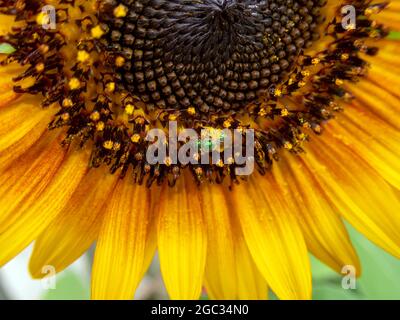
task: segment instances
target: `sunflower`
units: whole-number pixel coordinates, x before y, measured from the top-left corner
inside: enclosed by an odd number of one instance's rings
[[[59,273],[96,243],[91,293],[93,299],[131,299],[154,255],[158,250],[162,276],[171,299],[198,299],[204,286],[212,299],[266,299],[269,287],[280,299],[310,299],[312,287],[309,252],[339,273],[347,265],[354,266],[358,277],[362,269],[342,220],[347,221],[378,245],[396,257],[400,257],[400,148],[400,76],[400,48],[389,32],[400,30],[400,1],[250,0],[0,0],[0,42],[2,46],[0,76],[0,265],[4,265],[33,241],[34,247],[29,267],[33,278],[43,278],[43,268],[50,265]],[[179,128],[254,131],[254,172],[247,177],[236,174],[241,165],[231,158],[227,163],[201,164],[195,161],[180,165],[167,158],[161,163],[151,164],[145,156],[153,142],[145,138],[152,129],[167,131],[169,121],[175,121]],[[197,158],[211,150],[200,148]]]

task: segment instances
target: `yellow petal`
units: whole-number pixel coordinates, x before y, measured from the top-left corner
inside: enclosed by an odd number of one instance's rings
[[[395,187],[400,188],[400,135],[398,131],[389,126],[384,122],[365,111],[364,112],[361,108],[357,109],[353,106],[349,106],[344,114],[335,121],[333,121],[327,125],[327,134],[329,134],[349,147],[373,167],[390,183]]]
[[[0,109],[0,172],[12,164],[19,157],[29,149],[44,133],[47,129],[47,126],[50,121],[53,112],[52,108],[42,109],[33,104],[36,101],[27,101],[26,100],[15,103],[9,107]]]
[[[287,199],[275,180],[273,173],[263,177],[252,177],[247,181],[233,188],[232,206],[240,220],[244,235],[251,254],[258,268],[273,291],[282,299],[311,299],[311,274],[308,253],[301,230],[287,203]]]
[[[233,214],[231,219],[234,236],[235,252],[235,263],[237,282],[237,299],[244,300],[264,300],[268,299],[268,288],[267,283],[260,272],[257,268],[245,241],[238,217]],[[231,213],[235,211],[231,209]]]
[[[237,299],[244,300],[264,300],[268,299],[268,288],[267,283],[260,272],[257,268],[250,253],[246,243],[242,235],[236,240],[235,253],[235,258],[237,274]]]
[[[155,187],[150,188],[151,194],[150,198],[151,202],[149,211],[150,215],[149,217],[150,221],[148,228],[148,232],[145,245],[146,245],[142,274],[141,278],[144,276],[154,258],[155,253],[157,248],[157,222],[158,208],[160,196],[161,188],[153,186]]]
[[[169,294],[172,299],[198,299],[200,295],[203,281],[207,245],[206,230],[201,209],[202,209],[199,197],[199,191],[194,182],[192,177],[188,176],[181,176],[176,186],[172,188],[164,184],[160,199],[159,210],[160,214],[158,224],[158,245],[161,269],[166,288]]]
[[[0,14],[0,36],[4,35],[11,31],[11,29],[14,24],[15,16],[10,15]]]
[[[237,236],[233,233],[228,205],[223,191],[224,186],[218,185],[214,185],[206,183],[201,188],[202,199],[204,216],[207,228],[208,241],[207,256],[205,274],[205,284],[210,297],[213,299],[235,299],[237,295],[236,267],[235,256],[234,237]]]
[[[57,135],[53,132],[46,135],[36,144],[22,157],[17,160],[14,160],[10,168],[0,173],[0,234],[16,221],[17,221],[22,213],[30,208],[44,192],[53,179],[66,155],[66,150],[60,146],[61,139],[61,135]]]
[[[83,254],[92,244],[97,238],[102,220],[104,210],[104,206],[115,184],[117,177],[110,174],[106,168],[96,168],[89,171],[87,175],[83,178],[77,189],[62,211],[45,230],[35,242],[29,266],[31,274],[35,278],[40,278],[44,276],[42,272],[43,266],[52,265],[58,273],[63,270]]]
[[[308,152],[301,159],[320,183],[327,195],[345,218],[372,241],[395,256],[400,257],[400,204],[391,187],[371,167],[350,148],[344,145],[338,140],[327,134],[320,139],[316,138],[307,146]]]
[[[35,200],[30,202],[30,206],[27,206],[26,200],[14,210],[19,211],[15,215],[19,217],[5,230],[0,233],[0,266],[3,265],[36,239],[63,208],[72,195],[87,170],[88,166],[89,152],[86,150],[74,150],[71,149],[66,161],[65,159],[60,168],[48,184]],[[23,189],[13,191],[16,198]],[[50,157],[46,160],[51,161]],[[33,171],[32,175],[37,174]]]
[[[143,186],[136,185],[129,177],[119,181],[113,193],[108,207],[107,207],[96,248],[93,270],[92,281],[92,299],[132,299],[135,291],[143,275],[146,261],[146,255],[155,253],[146,252],[146,245],[149,235],[149,230],[153,227],[151,223],[151,191]]]
[[[14,87],[17,83],[12,80],[17,77],[26,71],[27,66],[21,66],[18,62],[14,62],[4,66],[0,66],[0,110],[7,107],[11,104],[15,103],[21,100],[26,101],[32,101],[36,100],[38,109],[40,109],[41,103],[41,97],[37,96],[23,95],[14,91]],[[21,86],[23,88],[27,88],[33,85],[36,79],[29,77],[25,78],[25,79],[18,81],[18,86]],[[5,55],[0,54],[0,61],[2,61]]]
[[[393,5],[396,5],[396,1],[391,1],[388,9],[384,10],[378,14],[377,13],[376,18],[381,24],[382,22],[385,26],[397,31],[400,30],[400,21],[399,17],[400,13],[395,6],[394,8]]]
[[[368,74],[367,78],[364,82],[368,82],[372,83],[377,87],[384,91],[387,91],[399,99],[400,95],[399,91],[394,89],[400,85],[400,77],[398,71],[400,68],[400,63],[394,64],[390,63],[390,67],[388,63],[381,64],[377,57],[373,60],[369,60],[371,61],[371,68]],[[375,94],[374,90],[370,93]],[[384,56],[379,56],[382,58]],[[398,53],[396,56],[398,57]]]
[[[315,256],[336,271],[340,273],[344,265],[354,265],[357,269],[357,275],[361,275],[361,269],[360,262],[351,242],[347,231],[339,215],[337,210],[330,202],[323,189],[319,184],[307,170],[303,163],[299,161],[291,155],[282,154],[282,158],[276,165],[275,171],[277,180],[282,190],[286,190],[286,196],[288,203],[293,205],[293,211],[297,213],[297,217],[303,232],[304,237],[308,248]]]
[[[387,123],[397,130],[400,130],[400,106],[398,97],[397,97],[390,93],[385,89],[383,89],[376,85],[368,81],[361,81],[356,84],[348,83],[347,82],[346,86],[356,97],[358,102],[371,112],[382,119]]]
[[[4,83],[0,82],[0,109],[2,109],[7,106],[16,101],[19,96],[13,89],[13,84],[8,82]],[[0,76],[1,78],[1,74],[0,72]]]
[[[205,285],[208,293],[211,299],[267,299],[268,290],[266,282],[257,269],[249,252],[238,223],[233,216],[226,198],[225,186],[205,183],[201,188],[201,192],[204,216],[207,228],[208,241],[207,256],[205,274]]]
[[[0,109],[0,150],[2,152],[28,132],[38,123],[41,118],[43,113],[37,111],[41,111],[36,107],[26,103],[19,103],[12,106],[14,107]]]

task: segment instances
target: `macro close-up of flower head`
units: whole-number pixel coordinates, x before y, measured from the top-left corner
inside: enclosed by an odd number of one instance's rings
[[[347,229],[350,225],[374,244],[397,259],[400,255],[400,1],[364,0],[0,0],[0,267],[5,265],[33,243],[28,267],[32,279],[43,279],[43,268],[50,266],[59,274],[89,250],[94,250],[91,271],[90,295],[92,299],[132,299],[156,255],[163,284],[170,299],[193,300],[205,295],[210,299],[267,300],[270,292],[278,299],[311,299],[314,282],[310,254],[339,275],[349,266],[355,270],[355,277],[362,277],[362,266]]]

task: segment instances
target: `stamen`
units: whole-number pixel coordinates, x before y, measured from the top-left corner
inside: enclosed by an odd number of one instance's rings
[[[310,129],[317,134],[322,134],[322,124],[334,117],[335,113],[341,111],[340,101],[353,98],[343,87],[346,81],[357,81],[366,74],[368,66],[362,55],[376,55],[379,48],[369,45],[368,39],[381,39],[388,35],[386,28],[369,17],[384,9],[388,3],[372,4],[368,1],[352,1],[357,13],[356,30],[343,30],[341,12],[326,24],[324,39],[327,44],[325,49],[313,55],[307,55],[305,49],[319,40],[318,27],[322,26],[321,10],[326,2],[301,0],[277,1],[234,0],[217,2],[213,0],[195,1],[156,0],[136,1],[102,0],[97,2],[97,10],[87,1],[61,1],[55,5],[59,26],[58,30],[45,30],[41,25],[46,18],[41,12],[40,0],[0,0],[0,13],[15,15],[16,19],[23,22],[8,35],[0,37],[0,43],[6,43],[15,49],[0,64],[19,63],[25,71],[15,78],[15,93],[41,95],[43,108],[56,103],[60,108],[48,128],[67,127],[67,136],[62,144],[67,145],[76,139],[82,146],[90,141],[93,150],[90,164],[94,168],[106,163],[112,173],[118,172],[123,177],[131,166],[136,183],[160,184],[167,180],[170,185],[174,185],[184,167],[188,166],[198,182],[206,180],[220,183],[226,177],[233,183],[238,181],[235,171],[239,166],[232,157],[228,163],[219,162],[214,165],[190,164],[186,165],[176,164],[169,157],[159,164],[149,164],[145,156],[151,142],[144,139],[151,128],[167,130],[169,121],[178,121],[179,127],[192,128],[198,133],[205,128],[238,130],[243,133],[247,127],[255,130],[254,159],[261,174],[269,169],[278,156],[278,149],[283,148],[293,153],[302,152],[302,145],[309,137],[304,131]],[[22,86],[24,79],[31,79],[34,84]],[[198,161],[204,151],[200,150],[195,156]]]

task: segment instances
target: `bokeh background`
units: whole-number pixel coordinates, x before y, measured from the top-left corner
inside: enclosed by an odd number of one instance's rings
[[[356,280],[356,289],[343,289],[342,284],[343,275],[336,273],[311,256],[313,279],[313,299],[317,300],[336,299],[344,300],[359,299],[400,299],[400,260],[393,257],[373,244],[349,225],[348,227],[351,238],[361,260],[362,266],[362,276]],[[27,269],[31,248],[28,248],[17,257],[0,270],[0,299],[41,299],[46,300],[69,299],[89,299],[91,266],[93,255],[93,250],[91,250],[63,272],[56,276],[56,289],[46,289],[41,281],[31,279]],[[156,258],[141,284],[136,295],[136,299],[168,299],[160,274],[158,262]],[[270,292],[270,299],[276,299],[274,295]],[[208,299],[205,291],[202,299]]]

